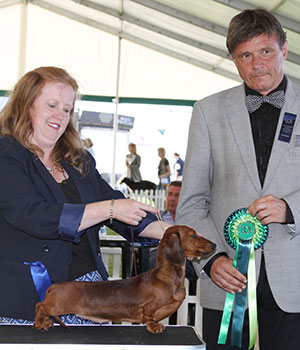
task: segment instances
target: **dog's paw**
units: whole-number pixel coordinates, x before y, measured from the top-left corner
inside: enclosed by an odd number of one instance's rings
[[[47,331],[49,328],[53,326],[53,322],[52,321],[49,317],[45,317],[43,320],[39,320],[39,321],[36,320],[33,326],[34,329],[38,330],[44,332],[42,331]]]
[[[156,334],[157,333],[162,333],[165,329],[165,325],[161,324],[163,323],[158,323],[150,322],[152,323],[147,323],[146,326],[147,330],[151,332]]]

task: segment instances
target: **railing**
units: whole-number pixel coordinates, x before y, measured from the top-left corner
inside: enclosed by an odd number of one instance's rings
[[[140,202],[150,205],[154,206],[160,210],[164,210],[165,208],[166,191],[164,190],[137,190],[133,191],[128,188],[125,192],[124,194],[127,198],[134,199]]]

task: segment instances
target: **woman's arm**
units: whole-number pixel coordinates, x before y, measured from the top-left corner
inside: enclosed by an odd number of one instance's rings
[[[161,240],[163,236],[166,229],[172,225],[164,221],[160,223],[157,221],[151,223],[147,226],[145,228],[139,235],[141,237],[147,237],[156,239]],[[163,227],[161,227],[161,224],[162,224]]]
[[[149,212],[154,214],[158,214],[158,209],[148,205],[138,202],[134,200],[126,199],[115,199],[113,205],[110,199],[105,201],[91,203],[86,205],[81,222],[79,226],[78,231],[84,230],[92,226],[109,219],[111,210],[112,210],[112,218],[130,225],[136,226],[142,219],[146,217],[148,211]]]

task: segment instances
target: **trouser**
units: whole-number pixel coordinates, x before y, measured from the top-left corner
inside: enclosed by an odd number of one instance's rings
[[[274,299],[268,283],[265,266],[263,258],[260,273],[257,289],[258,321],[259,327],[259,340],[260,350],[300,350],[300,313],[287,313],[281,310],[277,305]],[[222,311],[207,309],[203,308],[203,339],[206,343],[206,350],[233,350],[240,349],[230,345],[231,338],[229,329],[226,345],[218,345],[217,343],[222,315]],[[245,316],[243,333],[242,350],[248,350],[249,337],[248,312],[246,311]]]

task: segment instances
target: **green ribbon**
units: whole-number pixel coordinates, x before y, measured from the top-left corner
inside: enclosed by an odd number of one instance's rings
[[[226,295],[225,303],[223,312],[222,317],[221,323],[218,340],[218,344],[225,344],[227,338],[229,327],[232,311],[233,308],[235,295],[228,292]],[[233,262],[233,267],[235,267],[236,269],[237,264],[237,260],[238,256],[239,246],[237,246],[234,259]]]
[[[236,293],[232,323],[231,342],[232,346],[242,347],[242,339],[244,319],[245,312],[246,308],[247,292],[247,285],[246,288],[239,293]],[[239,240],[239,251],[237,265],[237,269],[244,275],[247,273],[248,269],[250,255],[250,251],[252,242],[248,240]]]
[[[253,348],[255,345],[256,340],[257,336],[257,309],[256,286],[256,281],[255,262],[254,245],[252,241],[250,253],[250,257],[248,269],[248,302],[249,306],[248,310],[249,318],[249,349]]]
[[[235,254],[233,265],[237,269],[244,274],[247,272],[248,276],[248,283],[247,288],[240,293],[233,294],[227,293],[222,317],[218,340],[218,344],[225,344],[227,339],[232,312],[234,306],[233,318],[232,322],[231,345],[233,346],[242,347],[242,336],[244,317],[246,306],[246,297],[248,291],[249,311],[248,309],[249,317],[249,350],[255,345],[257,334],[257,314],[256,291],[255,262],[254,247],[253,241],[247,241],[239,240]]]
[[[247,292],[248,292],[249,316],[249,350],[255,345],[257,334],[257,312],[256,289],[255,262],[255,257],[254,250],[260,248],[267,238],[268,232],[268,227],[263,225],[256,219],[246,212],[247,208],[243,208],[236,211],[231,214],[226,221],[224,227],[224,236],[228,244],[236,250],[233,262],[233,267],[237,268],[242,274],[247,274],[247,287],[240,293],[233,294],[227,293],[222,317],[218,340],[218,344],[225,344],[227,339],[232,312],[234,307],[232,323],[231,345],[242,348],[242,337],[245,311],[246,307]]]

